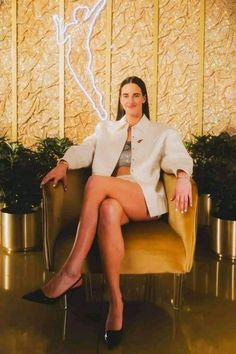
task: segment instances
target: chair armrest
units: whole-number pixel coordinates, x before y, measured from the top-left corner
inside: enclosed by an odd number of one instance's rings
[[[196,183],[191,179],[192,187],[192,207],[188,208],[188,212],[182,214],[178,211],[175,210],[175,202],[170,200],[174,193],[176,182],[176,176],[165,173],[164,172],[163,177],[164,185],[167,197],[168,205],[168,221],[170,225],[181,238],[182,238],[185,249],[186,255],[186,270],[188,273],[191,269],[193,261],[195,247],[197,230],[197,213],[198,195]]]
[[[76,228],[79,220],[79,216],[82,204],[83,194],[85,184],[90,173],[90,169],[81,169],[77,170],[69,170],[67,174],[68,180],[68,188],[65,192],[62,183],[59,183],[56,188],[53,188],[52,182],[47,183],[43,188],[43,231],[44,251],[47,270],[52,270],[54,261],[54,246],[58,237],[65,229],[72,228]]]

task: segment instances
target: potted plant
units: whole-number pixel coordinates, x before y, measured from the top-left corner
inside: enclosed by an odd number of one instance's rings
[[[41,219],[40,210],[41,194],[39,182],[40,174],[40,165],[35,152],[26,148],[21,143],[10,142],[5,138],[1,138],[0,143],[0,202],[6,206],[1,210],[2,221],[1,225],[2,231],[2,246],[10,251],[14,250],[31,249],[37,247],[41,244]]]
[[[41,210],[40,206],[41,202],[41,196],[40,182],[43,176],[52,168],[57,164],[58,159],[62,157],[68,147],[73,144],[68,138],[47,138],[39,140],[35,150],[25,148],[21,143],[9,142],[4,136],[0,141],[0,201],[6,205],[1,211],[2,221],[1,225],[2,233],[2,243],[3,247],[10,251],[13,250],[30,250],[41,246]]]
[[[210,226],[210,221],[211,203],[210,194],[212,179],[212,174],[213,172],[210,167],[211,162],[214,156],[215,150],[215,146],[214,138],[216,137],[210,134],[199,136],[194,135],[192,141],[185,143],[186,147],[190,154],[193,159],[194,164],[193,171],[193,177],[196,182],[198,186],[199,199],[198,214],[198,224]]]
[[[236,135],[231,135],[223,131],[219,136],[215,137],[215,155],[210,164],[210,168],[212,172],[211,190],[210,192],[212,203],[211,234],[211,241],[212,249],[221,256],[236,258]]]
[[[43,176],[51,169],[57,165],[58,159],[60,159],[68,148],[73,145],[73,142],[67,138],[49,137],[47,137],[42,139],[38,139],[38,142],[36,146],[36,149],[40,163],[41,167],[41,175]]]

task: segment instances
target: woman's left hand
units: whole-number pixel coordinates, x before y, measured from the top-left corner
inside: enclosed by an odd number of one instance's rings
[[[175,203],[176,210],[178,210],[182,213],[187,212],[189,205],[191,208],[192,204],[192,187],[191,183],[190,178],[188,175],[180,175],[182,176],[177,176],[175,191],[173,196],[171,200],[176,202]]]

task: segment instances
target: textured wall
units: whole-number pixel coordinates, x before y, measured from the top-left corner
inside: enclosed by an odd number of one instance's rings
[[[70,70],[68,70],[68,66],[65,62],[65,83],[65,134],[70,137],[73,141],[80,141],[92,132],[98,118],[97,115],[92,106],[79,87],[73,77]],[[73,70],[95,102],[98,104],[99,99],[97,95],[95,95],[90,80],[88,80],[88,73],[87,69],[88,55],[84,48],[88,29],[86,25],[78,27],[72,26],[71,32],[72,44],[72,48],[70,56],[71,64]],[[98,87],[101,92],[105,92],[105,66],[106,44],[106,11],[102,11],[101,15],[97,18],[96,25],[93,32],[91,40],[91,49],[94,55],[93,64],[93,69]],[[93,0],[81,2],[81,1],[67,2],[65,12],[65,23],[69,24],[72,20],[72,10],[79,4],[85,4],[90,7],[97,2]],[[68,45],[66,42],[65,49],[66,54],[68,51]]]
[[[112,47],[112,80],[111,103],[111,117],[115,118],[117,112],[117,108],[119,84],[127,77],[133,75],[140,76],[146,83],[148,91],[149,93],[152,82],[153,42],[153,1],[147,0],[140,1],[132,0],[128,1],[118,0],[113,0],[113,24]],[[150,106],[152,103],[150,100]]]
[[[18,2],[18,99],[18,136],[20,141],[31,145],[38,136],[43,137],[47,134],[53,136],[58,135],[58,49],[54,37],[54,30],[52,20],[52,14],[58,10],[56,0],[44,1],[37,1],[23,0]]]
[[[12,108],[11,81],[12,83],[11,74],[11,12],[11,7],[9,3],[4,2],[0,7],[0,63],[0,136],[5,134],[11,138],[11,126]]]
[[[205,58],[205,81],[204,110],[204,132],[212,131],[215,133],[227,129],[236,133],[236,0],[230,0],[224,1],[220,0],[206,0],[206,11],[207,15],[206,20]]]
[[[171,1],[160,0],[160,22],[159,31],[160,35],[159,44],[159,69],[158,120],[172,124],[181,131],[184,138],[191,133],[196,133],[197,129],[197,108],[198,74],[199,51],[198,47],[199,27],[199,7],[200,3],[199,0],[188,1],[184,0],[175,1],[175,4]]]
[[[152,119],[169,123],[179,130],[183,138],[189,138],[191,134],[199,133],[199,127],[203,122],[203,132],[213,131],[217,133],[225,129],[236,130],[236,70],[235,66],[236,52],[236,0],[205,0],[206,14],[204,23],[202,22],[201,5],[204,0],[158,0],[108,0],[112,13],[112,24],[108,22],[109,17],[108,6],[103,10],[98,18],[92,34],[91,45],[93,56],[93,70],[95,74],[97,86],[104,96],[111,94],[110,118],[115,119],[119,84],[127,75],[138,75],[144,79],[148,88]],[[33,0],[17,1],[17,23],[11,14],[15,0],[6,0],[0,6],[0,47],[1,51],[0,80],[0,134],[14,135],[14,123],[19,140],[30,146],[35,143],[36,137],[55,136],[62,136],[63,132],[76,143],[92,132],[98,118],[96,112],[74,79],[65,60],[70,46],[68,41],[64,45],[65,56],[64,71],[62,67],[63,63],[56,40],[54,23],[52,17],[64,8],[64,24],[72,22],[72,10],[80,4],[93,7],[99,0]],[[77,26],[71,26],[69,30],[72,45],[70,55],[71,67],[98,105],[98,97],[91,88],[87,67],[88,57],[84,49],[87,30],[86,24],[82,26],[77,22]],[[198,100],[199,92],[203,90],[200,84],[200,60],[204,58],[204,73],[203,112],[200,112]],[[14,93],[12,96],[12,70],[17,69],[17,116],[14,118]],[[11,48],[14,44],[13,29],[17,29],[17,67],[13,59]],[[205,26],[205,40],[203,56],[200,50],[200,30]],[[64,82],[64,95],[60,90],[60,82]],[[107,59],[109,55],[111,59],[110,67]],[[154,103],[157,96],[157,111]],[[111,42],[109,42],[109,31],[111,31]],[[159,14],[155,12],[157,4]],[[83,18],[78,14],[79,20]]]

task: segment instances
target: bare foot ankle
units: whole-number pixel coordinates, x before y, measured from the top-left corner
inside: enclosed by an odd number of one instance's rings
[[[54,298],[59,296],[72,287],[78,287],[82,284],[82,280],[81,275],[69,273],[67,271],[61,270],[63,271],[60,271],[52,277],[47,284],[45,284],[42,288],[42,290],[46,296]]]
[[[123,302],[121,301],[118,302],[114,304],[110,302],[108,315],[107,317],[105,329],[108,330],[119,330],[122,328],[123,322]]]

